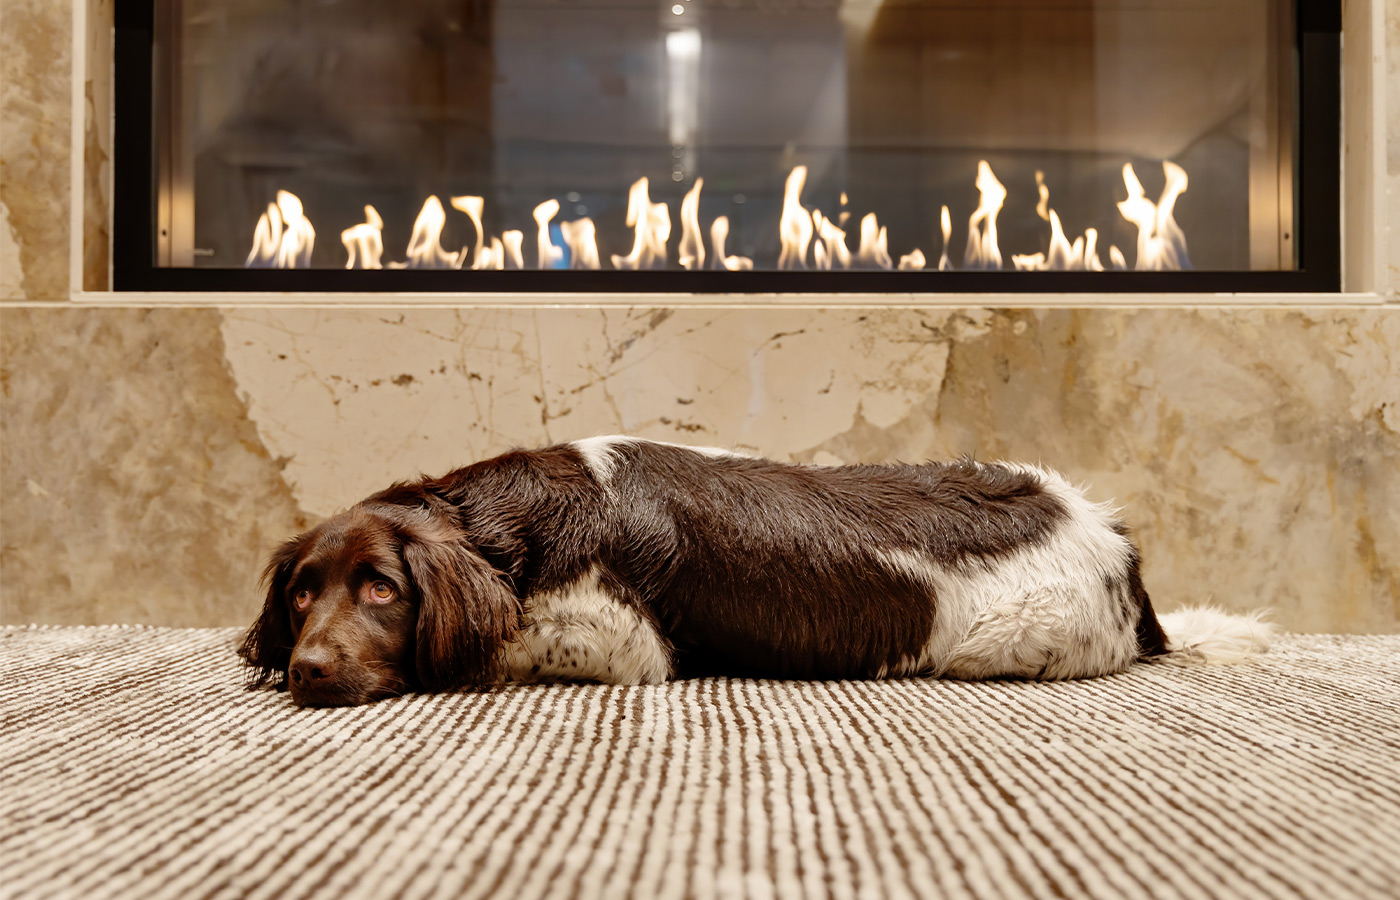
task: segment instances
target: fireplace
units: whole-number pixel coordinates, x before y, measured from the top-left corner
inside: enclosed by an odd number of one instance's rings
[[[1329,292],[1340,288],[1339,125],[1339,15],[1335,4],[1280,0],[663,0],[415,0],[403,3],[162,0],[117,6],[114,279],[118,291],[240,291],[836,293],[1053,292]]]

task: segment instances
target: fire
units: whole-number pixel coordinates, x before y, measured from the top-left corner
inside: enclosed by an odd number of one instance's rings
[[[346,269],[380,269],[383,250],[382,233],[383,221],[373,206],[365,205],[366,221],[341,232],[341,240],[348,253]]]
[[[652,203],[649,198],[649,182],[645,176],[635,182],[630,189],[626,224],[635,229],[634,247],[627,256],[611,255],[614,268],[628,270],[634,270],[664,267],[667,259],[666,245],[671,231],[669,208],[665,203]]]
[[[702,270],[706,254],[698,218],[699,195],[703,184],[703,178],[697,178],[693,187],[684,197],[680,211],[682,230],[682,234],[678,249],[678,257],[680,265],[687,270]]]
[[[926,265],[926,258],[922,251],[917,248],[910,253],[903,255],[899,259],[897,268],[901,270],[916,270],[923,269]]]
[[[941,206],[940,221],[942,240],[942,253],[938,265],[938,271],[950,271],[952,267],[949,256],[949,248],[951,233],[951,217],[948,205]]]
[[[845,242],[846,233],[829,219],[825,218],[819,210],[813,210],[812,219],[819,242],[813,245],[815,268],[826,271],[838,265],[845,270],[851,267],[852,255]]]
[[[715,265],[731,271],[753,270],[753,260],[745,256],[725,256],[725,246],[729,231],[729,221],[727,216],[719,216],[713,222],[711,228],[711,241],[716,260]]]
[[[446,221],[446,213],[436,194],[426,200],[415,221],[407,252],[406,268],[460,268],[466,256],[466,250],[448,252],[441,247],[440,236]]]
[[[484,256],[486,237],[482,222],[482,214],[484,207],[484,199],[479,196],[455,196],[450,198],[450,204],[454,208],[466,213],[475,227],[476,239],[471,268],[475,270],[491,267],[489,258]]]
[[[1139,231],[1135,269],[1157,271],[1190,268],[1184,234],[1173,218],[1174,205],[1179,196],[1187,190],[1188,180],[1185,172],[1180,166],[1165,160],[1163,166],[1166,182],[1158,203],[1154,204],[1145,197],[1145,192],[1130,163],[1123,165],[1123,176],[1129,199],[1116,204],[1123,217],[1137,226]]]
[[[428,196],[415,220],[404,263],[384,261],[383,219],[373,206],[364,206],[364,221],[340,232],[348,269],[425,268],[491,270],[524,269],[523,231],[510,229],[495,237],[484,227],[485,199],[481,196],[450,196],[451,207],[467,215],[475,231],[475,245],[450,252],[440,245],[447,214],[438,196]],[[808,245],[812,247],[812,266],[819,270],[862,268],[921,270],[931,265],[921,248],[891,259],[888,230],[872,211],[859,218],[859,248],[853,253],[848,244],[849,196],[840,192],[840,211],[835,219],[801,205],[808,169],[798,164],[786,177],[778,228],[780,269],[808,268]],[[1136,269],[1152,271],[1190,268],[1184,233],[1174,218],[1175,204],[1188,187],[1187,173],[1177,164],[1164,160],[1165,186],[1156,204],[1149,200],[1130,162],[1121,169],[1128,198],[1116,204],[1121,216],[1138,228]],[[309,268],[315,233],[298,196],[281,189],[257,222],[247,267]],[[1037,215],[1049,225],[1048,250],[1010,256],[1016,270],[1106,270],[1099,256],[1099,229],[1090,227],[1071,241],[1056,210],[1050,204],[1050,190],[1042,171],[1036,171]],[[626,222],[634,231],[632,252],[608,257],[615,270],[666,268],[672,223],[669,205],[649,199],[649,178],[641,177],[630,187]],[[722,215],[712,220],[708,254],[698,213],[704,178],[697,178],[680,203],[679,266],[694,272],[709,266],[736,272],[755,268],[752,258],[726,254],[731,219]],[[978,206],[969,217],[964,269],[1001,269],[1003,262],[996,223],[1009,193],[984,159],[977,167]],[[570,269],[603,269],[596,224],[590,217],[559,223]],[[534,207],[539,269],[557,268],[564,264],[565,249],[551,240],[551,226],[561,210],[560,200],[551,198]],[[951,271],[952,216],[948,205],[940,205],[941,250],[936,270]],[[1109,268],[1122,271],[1129,267],[1121,249],[1108,246]]]
[[[549,223],[559,211],[560,205],[557,200],[551,199],[536,206],[531,214],[537,225],[538,269],[554,269],[563,259],[563,249],[552,243],[549,232]]]
[[[1071,244],[1066,236],[1057,212],[1049,206],[1049,190],[1044,180],[1043,172],[1037,170],[1036,177],[1039,199],[1036,209],[1038,215],[1050,224],[1051,230],[1048,256],[1044,253],[1025,255],[1013,255],[1012,260],[1016,269],[1024,271],[1043,270],[1065,271],[1086,269],[1100,271],[1104,268],[1096,255],[1097,230],[1089,228]]]
[[[978,174],[975,185],[979,191],[979,205],[970,218],[968,242],[964,257],[965,268],[982,269],[1001,269],[1002,257],[997,241],[996,219],[1007,195],[1006,189],[998,180],[987,162],[981,159],[978,164]]]
[[[861,219],[860,230],[860,243],[856,259],[864,265],[887,269],[892,268],[893,264],[887,248],[887,229],[878,225],[876,213],[869,213]]]
[[[598,270],[602,267],[596,243],[596,230],[593,221],[587,216],[574,221],[561,222],[560,226],[563,238],[570,251],[570,268]]]
[[[500,238],[487,235],[483,225],[484,198],[477,196],[452,196],[449,201],[452,207],[466,214],[473,224],[476,235],[476,242],[470,257],[472,270],[500,270],[508,267],[516,269],[524,268],[522,252],[523,232],[514,230],[504,232]],[[467,257],[465,248],[462,252],[461,264],[465,264]]]
[[[807,167],[799,165],[793,168],[785,183],[784,200],[779,225],[781,249],[778,265],[778,269],[806,268],[806,259],[807,248],[813,233],[813,227],[810,216],[800,203],[800,196],[807,174]]]
[[[269,204],[255,227],[254,245],[245,263],[245,267],[278,268],[309,268],[316,231],[304,215],[302,202],[296,195],[281,189],[276,195],[276,204]]]
[[[506,267],[516,269],[524,269],[524,263],[522,250],[524,235],[521,230],[506,230],[501,236],[503,244],[492,238],[492,246],[494,254],[508,264]]]
[[[1097,229],[1091,227],[1086,229],[1085,234],[1086,242],[1084,252],[1085,268],[1092,271],[1103,271],[1104,267],[1097,254],[1097,244],[1098,234]]]

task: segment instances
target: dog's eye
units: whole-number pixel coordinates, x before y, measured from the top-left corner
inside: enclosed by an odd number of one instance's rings
[[[369,599],[373,602],[386,603],[395,598],[395,592],[392,586],[382,581],[379,581],[372,584],[369,591]]]
[[[295,605],[300,610],[304,610],[309,606],[312,599],[312,591],[304,589],[295,594]]]

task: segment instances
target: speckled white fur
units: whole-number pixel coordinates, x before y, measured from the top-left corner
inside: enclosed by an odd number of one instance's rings
[[[879,555],[889,566],[930,586],[936,599],[935,621],[928,641],[917,658],[906,659],[888,674],[923,674],[967,678],[1014,676],[1054,679],[1101,675],[1125,669],[1137,656],[1136,621],[1123,624],[1117,601],[1105,587],[1105,575],[1123,579],[1133,550],[1129,541],[1113,529],[1117,518],[1109,506],[1096,504],[1054,472],[1025,465],[1004,464],[1033,475],[1068,511],[1047,540],[1001,557],[973,560],[958,569],[944,568],[921,554],[887,550]]]
[[[526,600],[519,639],[505,647],[503,669],[507,681],[584,680],[621,684],[651,684],[666,682],[673,675],[669,647],[652,623],[632,607],[616,599],[601,588],[596,568],[562,590],[534,595]]]

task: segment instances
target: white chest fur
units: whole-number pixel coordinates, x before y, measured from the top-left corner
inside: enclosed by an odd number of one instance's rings
[[[519,640],[507,646],[503,656],[505,679],[511,681],[585,680],[619,684],[662,683],[673,674],[669,648],[652,623],[633,608],[619,601],[600,588],[597,570],[593,570],[572,584],[558,591],[536,594],[527,599]]]

